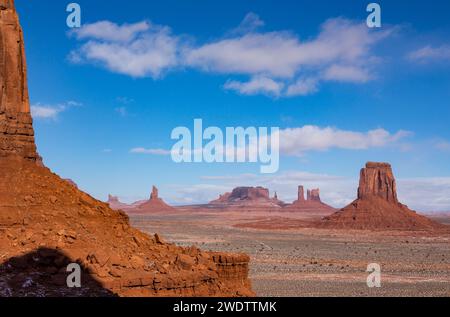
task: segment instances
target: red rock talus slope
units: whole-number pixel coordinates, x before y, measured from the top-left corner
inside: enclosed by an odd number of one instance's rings
[[[0,296],[115,296],[231,296],[252,295],[247,275],[249,259],[247,255],[211,253],[203,252],[196,248],[182,248],[165,242],[158,236],[151,237],[131,227],[126,214],[110,209],[106,203],[99,202],[39,164],[31,131],[25,135],[14,127],[16,123],[2,115],[0,124],[8,132],[2,134],[0,162]],[[23,48],[17,16],[12,1],[0,0],[0,51],[8,62],[1,64],[2,77],[1,108],[15,118],[24,116],[30,119],[28,128],[32,130],[26,91]],[[68,289],[66,282],[66,266],[75,261],[83,267],[82,288]]]
[[[297,212],[303,212],[314,213],[312,212],[323,214],[323,215],[330,214],[336,211],[334,208],[322,202],[320,196],[320,189],[308,190],[307,193],[307,199],[305,199],[304,192],[304,187],[299,185],[298,192],[298,199],[291,204],[284,207],[282,211]]]
[[[360,182],[357,200],[333,215],[324,218],[318,225],[325,228],[369,229],[376,230],[448,230],[448,227],[437,223],[425,217],[418,214],[399,202],[397,196],[395,179],[390,165],[386,163],[367,163],[366,167],[361,170]]]

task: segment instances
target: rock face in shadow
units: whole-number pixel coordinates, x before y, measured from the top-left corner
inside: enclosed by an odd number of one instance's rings
[[[0,276],[0,292],[6,292],[5,296],[37,296],[43,295],[65,296],[71,293],[62,283],[57,290],[52,283],[63,278],[63,270],[68,261],[80,262],[86,273],[86,287],[95,282],[92,295],[108,296],[114,294],[121,296],[248,296],[253,294],[248,276],[249,257],[244,254],[208,253],[194,247],[184,248],[166,242],[158,235],[150,236],[130,227],[128,216],[122,212],[112,210],[108,205],[93,198],[39,164],[34,142],[29,108],[22,37],[13,1],[0,0],[1,86],[1,108],[0,124],[2,128],[0,146],[0,268],[5,274]],[[21,120],[28,117],[27,131],[19,132],[12,123],[11,118]],[[37,288],[23,288],[23,292],[16,294],[16,287],[21,284],[27,286],[37,282]],[[12,280],[16,273],[21,274],[17,280]],[[36,270],[45,271],[45,275],[39,275]]]
[[[40,158],[36,150],[28,95],[26,65],[23,35],[15,8],[13,0],[2,0],[0,3],[0,157],[17,156],[36,162],[40,163]]]
[[[395,179],[390,164],[386,163],[376,163],[370,162],[361,170],[360,177],[360,183],[358,191],[358,198],[351,204],[334,214],[323,219],[317,226],[325,228],[372,230],[421,230],[425,231],[442,230],[448,230],[448,227],[435,222],[411,210],[406,206],[398,202]]]

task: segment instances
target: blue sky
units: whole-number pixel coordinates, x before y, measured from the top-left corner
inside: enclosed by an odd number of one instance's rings
[[[321,188],[324,200],[336,206],[342,206],[355,196],[359,169],[368,161],[386,161],[391,163],[399,180],[399,193],[403,201],[419,210],[450,210],[450,129],[447,121],[450,116],[450,3],[446,1],[378,1],[382,9],[382,28],[374,30],[365,26],[367,1],[194,1],[116,1],[112,0],[78,1],[82,10],[82,28],[74,31],[66,26],[66,1],[42,0],[38,4],[32,1],[16,0],[25,35],[30,95],[34,116],[38,148],[47,166],[63,177],[72,179],[83,189],[103,201],[110,192],[128,201],[146,198],[153,184],[158,186],[163,197],[175,204],[204,202],[237,185],[262,185],[279,192],[280,197],[288,201],[295,198],[297,184]],[[274,126],[282,128],[280,171],[274,175],[259,175],[259,164],[174,164],[169,156],[154,153],[168,151],[175,142],[169,138],[173,128],[180,126],[192,127],[194,118],[202,118],[205,126],[231,127]],[[145,149],[147,153],[132,153],[135,148]]]

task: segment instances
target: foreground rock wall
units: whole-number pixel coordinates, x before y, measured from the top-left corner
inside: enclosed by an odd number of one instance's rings
[[[150,236],[131,227],[127,215],[119,211],[114,211],[106,204],[98,201],[80,190],[70,182],[62,179],[40,164],[35,163],[41,161],[36,151],[26,83],[25,57],[23,46],[23,38],[13,0],[0,0],[0,229],[0,296],[229,296],[254,296],[247,276],[249,259],[246,255],[204,252],[196,248],[184,248],[165,242],[158,235]],[[78,263],[82,268],[82,287],[69,289],[66,282],[69,263]]]

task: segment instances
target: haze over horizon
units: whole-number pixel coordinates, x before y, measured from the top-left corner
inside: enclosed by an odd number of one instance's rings
[[[392,163],[397,180],[400,200],[418,211],[450,211],[450,129],[448,125],[450,92],[450,22],[446,14],[450,11],[450,2],[436,1],[433,10],[424,10],[420,1],[409,1],[407,7],[387,1],[377,1],[382,5],[383,28],[372,30],[365,25],[367,1],[344,1],[340,4],[323,1],[260,1],[256,2],[228,1],[224,3],[201,1],[188,5],[178,1],[152,2],[133,1],[122,11],[123,3],[118,1],[78,1],[82,9],[82,29],[70,30],[66,25],[66,3],[42,0],[39,6],[23,0],[15,0],[24,30],[29,78],[29,85],[38,149],[46,165],[63,177],[72,179],[84,190],[104,201],[110,192],[127,202],[148,198],[152,184],[158,185],[163,199],[172,204],[204,203],[237,186],[263,186],[277,192],[280,199],[290,202],[295,199],[298,185],[321,189],[322,200],[336,207],[342,207],[356,197],[359,170],[368,160]],[[174,143],[170,138],[171,130],[179,126],[192,127],[194,118],[202,118],[206,126],[230,127],[275,126],[282,130],[280,171],[273,175],[259,175],[259,164],[175,164],[167,154]]]

